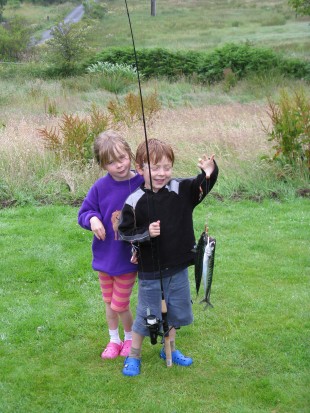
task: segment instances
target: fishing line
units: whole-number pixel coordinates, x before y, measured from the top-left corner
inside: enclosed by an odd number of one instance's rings
[[[160,267],[160,260],[159,253],[160,255],[159,241],[158,236],[155,240],[156,248],[157,262],[160,278],[161,295],[162,303],[162,318],[164,334],[164,339],[166,355],[166,363],[168,367],[172,366],[171,350],[170,346],[169,335],[169,330],[167,314],[167,306],[165,301],[161,268]],[[134,53],[137,75],[138,81],[141,106],[145,140],[147,159],[148,168],[149,172],[150,186],[151,191],[153,192],[152,176],[151,175],[150,160],[148,143],[146,123],[145,119],[143,98],[140,78],[138,62],[135,44],[131,21],[128,7],[127,0],[124,0],[125,2],[131,35]],[[152,198],[152,211],[155,219],[155,213],[154,201]],[[155,261],[152,246],[151,246],[153,262]],[[149,199],[149,195],[147,195],[147,200]],[[152,197],[154,196],[152,193]],[[148,207],[149,210],[149,204]]]
[[[139,92],[141,105],[142,115],[144,130],[144,135],[145,139],[147,156],[147,160],[149,172],[151,190],[153,190],[152,179],[150,167],[150,160],[148,144],[147,131],[145,118],[144,109],[144,105],[143,101],[141,84],[139,71],[138,62],[135,44],[133,32],[132,27],[131,20],[128,7],[127,0],[124,0],[125,2],[127,14],[128,18],[132,41],[135,60],[136,69],[139,88]]]

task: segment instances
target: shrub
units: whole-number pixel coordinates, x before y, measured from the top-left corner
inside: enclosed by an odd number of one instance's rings
[[[107,7],[104,5],[100,4],[95,0],[91,1],[87,0],[88,1],[83,1],[84,10],[86,16],[91,18],[94,19],[98,19],[100,20],[104,18],[107,13]]]
[[[230,68],[235,75],[240,79],[246,76],[246,74],[253,72],[259,73],[263,71],[267,71],[275,67],[279,66],[279,58],[271,49],[255,48],[247,44],[242,45],[228,44],[223,47],[215,49],[213,52],[206,54],[201,63],[198,73],[198,79],[204,83],[213,83],[223,79],[224,69]]]
[[[137,55],[139,72],[143,74],[145,78],[158,77],[165,77],[171,80],[179,79],[181,77],[196,79],[200,82],[205,84],[209,84],[223,80],[225,69],[229,68],[233,72],[237,79],[243,78],[250,74],[254,73],[259,74],[264,73],[277,72],[286,76],[292,76],[297,78],[310,79],[310,63],[297,59],[287,59],[276,53],[272,49],[264,48],[257,48],[247,43],[245,44],[228,44],[211,52],[207,53],[191,51],[192,52],[172,52],[161,48],[151,49],[143,49],[137,50]],[[87,66],[98,61],[107,62],[115,64],[126,64],[135,67],[135,58],[132,48],[111,48],[105,50],[97,55],[87,63]]]
[[[154,77],[166,77],[171,79],[175,79],[181,76],[190,76],[196,72],[198,63],[201,57],[200,52],[173,52],[160,48],[156,48],[152,49],[145,49],[137,50],[137,56],[139,72],[147,78]],[[97,61],[107,62],[115,64],[126,64],[136,68],[135,56],[132,48],[110,48],[96,55],[92,62]]]
[[[93,152],[92,150],[95,137],[102,131],[106,129],[109,123],[109,119],[105,114],[101,113],[97,107],[93,105],[90,114],[90,119],[81,119],[76,115],[68,114],[64,113],[58,126],[58,128],[51,128],[49,131],[47,128],[39,129],[39,135],[44,141],[46,148],[54,152],[56,156],[59,160],[79,161],[88,162],[93,158]]]
[[[284,164],[299,165],[306,164],[310,172],[310,100],[305,95],[304,91],[300,89],[291,96],[284,90],[281,91],[279,102],[278,104],[274,103],[271,99],[268,99],[268,115],[272,124],[271,130],[264,126],[264,130],[269,137],[269,140],[274,142],[275,153],[273,159],[281,160]]]
[[[137,121],[141,121],[142,117],[142,113],[141,102],[140,96],[130,93],[125,96],[123,104],[116,99],[109,102],[108,106],[108,110],[112,116],[115,123],[122,122],[129,126]],[[150,123],[161,108],[157,93],[155,92],[143,98],[143,106],[144,110],[145,120]]]
[[[88,28],[85,24],[81,23],[67,24],[61,23],[53,28],[51,34],[52,34],[52,38],[46,42],[47,54],[47,59],[51,65],[46,71],[46,74],[51,77],[58,76],[66,76],[78,73],[79,60],[85,55],[88,49],[86,42],[86,35]]]
[[[87,67],[86,71],[91,74],[95,75],[97,79],[100,86],[109,91],[115,93],[119,93],[123,91],[127,86],[137,81],[137,73],[136,69],[131,66],[126,64],[118,63],[100,62],[100,61]]]
[[[29,47],[31,35],[31,31],[25,20],[17,17],[14,17],[4,25],[0,24],[0,59],[8,61],[14,61],[18,60],[23,52]]]

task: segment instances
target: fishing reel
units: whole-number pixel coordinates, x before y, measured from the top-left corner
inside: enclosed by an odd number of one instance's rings
[[[158,336],[163,336],[162,332],[160,331],[161,329],[162,321],[158,319],[155,315],[147,315],[147,317],[145,319],[146,323],[146,327],[148,328],[150,336],[151,344],[153,345],[157,344],[157,340]]]

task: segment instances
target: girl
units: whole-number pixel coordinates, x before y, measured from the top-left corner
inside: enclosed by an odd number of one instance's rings
[[[118,356],[128,356],[131,347],[133,318],[130,308],[130,297],[137,273],[136,265],[131,262],[131,245],[118,240],[118,219],[124,202],[129,195],[133,191],[143,182],[143,178],[130,168],[133,155],[128,143],[116,131],[108,130],[98,136],[94,144],[95,157],[101,168],[107,171],[106,175],[98,180],[90,189],[78,213],[78,222],[80,226],[94,233],[92,248],[93,257],[92,266],[98,273],[103,299],[105,303],[106,315],[110,338],[109,342],[100,356],[104,359],[112,359]],[[119,321],[120,319],[124,330],[124,342],[119,337]]]

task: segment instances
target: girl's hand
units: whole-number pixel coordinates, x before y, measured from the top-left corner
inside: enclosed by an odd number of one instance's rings
[[[149,231],[150,235],[151,238],[156,237],[160,235],[160,221],[156,221],[156,222],[151,223],[149,227]]]
[[[106,234],[105,228],[104,227],[101,221],[96,217],[92,217],[90,220],[91,229],[94,234],[98,240],[105,240]]]
[[[201,169],[206,173],[206,178],[210,178],[210,176],[215,168],[214,159],[215,155],[213,153],[209,158],[207,155],[203,155],[202,158],[199,158],[197,167],[198,166]]]

